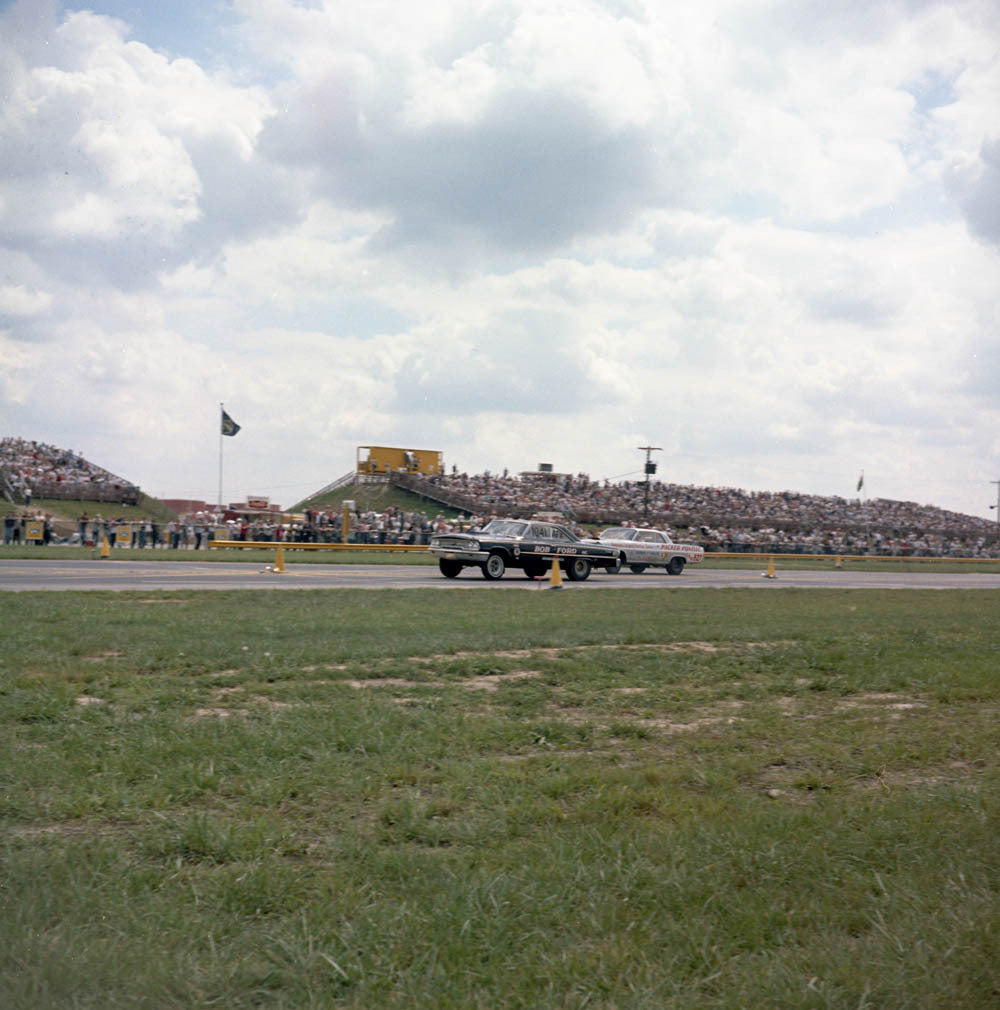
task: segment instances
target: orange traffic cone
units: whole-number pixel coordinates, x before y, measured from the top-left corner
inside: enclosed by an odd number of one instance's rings
[[[110,551],[108,537],[105,535],[102,540],[100,551],[99,555],[101,559],[106,559],[110,557]]]
[[[552,566],[550,574],[549,589],[563,589],[561,571],[557,557],[553,557]]]
[[[763,577],[772,579],[776,578],[775,570],[774,561],[773,557],[769,557],[768,566],[766,573],[765,572]]]
[[[279,545],[277,548],[275,563],[272,570],[275,573],[286,573],[283,554],[283,547]]]

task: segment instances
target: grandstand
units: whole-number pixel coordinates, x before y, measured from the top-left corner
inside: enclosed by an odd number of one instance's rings
[[[762,550],[806,553],[937,554],[957,557],[1000,556],[997,527],[992,521],[913,502],[811,495],[793,491],[769,492],[651,482],[648,491],[645,481],[615,483],[591,480],[585,475],[555,475],[545,472],[498,476],[488,473],[471,476],[460,472],[426,478],[398,472],[387,476],[393,483],[431,501],[478,516],[528,516],[539,511],[558,511],[577,525],[610,525],[625,522],[686,530],[711,550]]]
[[[28,505],[31,497],[38,498],[113,503],[125,505],[137,505],[141,493],[138,486],[86,460],[77,453],[41,442],[4,436],[0,441],[0,486],[7,501],[16,506]]]
[[[371,530],[420,542],[451,519],[440,513],[434,518],[425,514],[440,509],[463,513],[467,524],[497,516],[528,516],[538,512],[558,512],[578,528],[632,523],[674,530],[712,550],[987,558],[1000,557],[1000,539],[995,522],[915,502],[811,495],[793,491],[771,492],[641,481],[593,481],[585,474],[553,473],[549,471],[470,475],[453,471],[423,474],[397,469],[378,474],[349,473],[295,508],[307,517],[295,536],[305,540],[336,538],[344,500],[364,501],[358,521]],[[134,505],[143,497],[135,485],[86,460],[77,453],[39,442],[5,436],[0,442],[0,483],[10,505],[24,508],[27,497]],[[372,482],[402,493],[392,505],[382,501]],[[435,507],[429,510],[419,505],[419,499]]]

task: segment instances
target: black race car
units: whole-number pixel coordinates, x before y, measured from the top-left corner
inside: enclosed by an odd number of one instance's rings
[[[491,521],[478,531],[467,533],[450,533],[435,535],[430,541],[429,552],[438,558],[441,573],[450,579],[458,576],[464,567],[479,567],[486,579],[496,580],[502,577],[507,568],[522,569],[528,578],[538,578],[550,572],[554,558],[558,558],[560,567],[571,581],[582,581],[588,577],[592,567],[615,569],[619,564],[620,550],[596,542],[581,540],[565,527],[557,523],[535,520],[498,519]]]

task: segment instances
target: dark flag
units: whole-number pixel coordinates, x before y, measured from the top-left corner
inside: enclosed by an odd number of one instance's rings
[[[862,471],[857,483],[856,491],[860,492],[864,485],[864,475]]]
[[[241,430],[241,426],[236,423],[223,408],[221,419],[221,434],[225,436],[235,436]]]

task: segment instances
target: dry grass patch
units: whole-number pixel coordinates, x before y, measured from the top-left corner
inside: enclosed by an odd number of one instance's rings
[[[542,671],[530,670],[520,670],[496,674],[485,674],[459,681],[415,681],[396,677],[374,678],[361,680],[351,679],[337,682],[359,690],[376,687],[392,687],[412,689],[423,687],[445,688],[454,687],[477,690],[496,691],[501,684],[540,677]]]
[[[93,826],[84,821],[78,820],[32,825],[17,825],[10,829],[13,835],[22,838],[51,837],[75,837],[94,833]]]
[[[813,802],[818,795],[833,788],[844,788],[854,791],[903,792],[942,786],[977,787],[979,777],[986,768],[983,761],[954,761],[942,766],[902,769],[880,768],[875,774],[834,780],[831,776],[819,774],[814,768],[796,763],[775,763],[764,768],[757,777],[757,785],[766,796],[798,804]]]
[[[910,769],[898,769],[882,768],[874,777],[863,779],[856,783],[856,788],[867,789],[879,789],[887,791],[934,787],[942,785],[976,787],[978,778],[985,769],[985,761],[952,761],[948,765],[932,768]]]
[[[897,712],[915,709],[924,709],[929,707],[928,702],[919,698],[902,696],[897,694],[881,692],[867,692],[845,699],[839,700],[834,708],[838,711],[848,711],[861,709],[880,710],[893,710]]]
[[[236,716],[245,717],[249,715],[249,710],[242,708],[227,708],[215,706],[217,707],[203,707],[195,709],[192,719],[207,719],[211,718],[226,719]]]
[[[519,659],[535,656],[559,658],[595,651],[622,651],[668,653],[701,653],[710,654],[748,649],[784,647],[794,643],[777,641],[771,642],[717,643],[705,641],[679,641],[663,643],[602,644],[505,650],[480,650],[407,657],[410,662],[425,663],[484,658]]]

